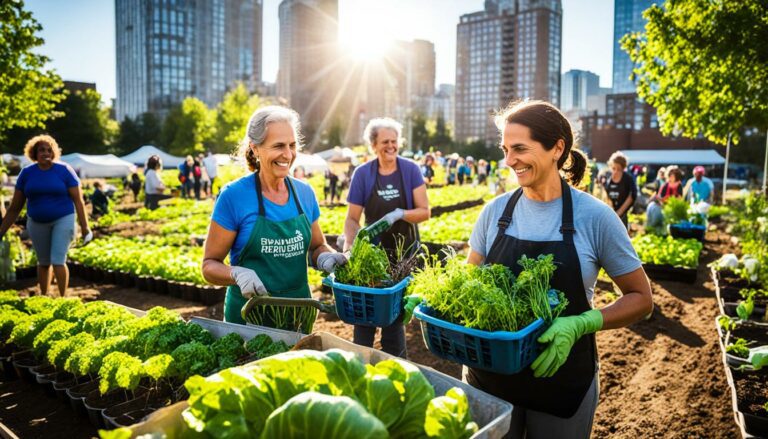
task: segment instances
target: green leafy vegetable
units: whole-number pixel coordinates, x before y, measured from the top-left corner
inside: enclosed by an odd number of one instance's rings
[[[310,437],[320,439],[385,439],[390,437],[384,424],[374,416],[367,412],[363,406],[352,398],[344,396],[332,396],[314,392],[306,392],[293,397],[271,414],[267,420],[261,438],[270,438],[301,439]]]
[[[350,258],[348,263],[338,268],[335,272],[335,279],[339,282],[344,284],[371,287],[381,286],[382,283],[390,279],[389,272],[389,260],[385,250],[379,246],[371,244],[368,236],[359,236],[352,245]]]
[[[465,393],[461,388],[455,387],[448,390],[446,395],[432,399],[429,403],[426,413],[425,431],[429,437],[438,437],[467,438],[473,435],[478,429],[477,424],[471,421],[469,407],[469,403]]]

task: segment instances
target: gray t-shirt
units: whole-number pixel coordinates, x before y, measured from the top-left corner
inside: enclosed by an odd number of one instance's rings
[[[584,288],[587,294],[587,299],[591,304],[598,271],[602,266],[610,277],[621,276],[640,268],[642,264],[620,219],[610,207],[587,193],[571,188],[575,228],[574,241],[580,262]],[[518,202],[513,213],[513,221],[506,231],[507,235],[530,241],[562,241],[562,235],[559,230],[562,222],[562,197],[545,203],[532,200],[523,195]],[[483,256],[487,256],[498,232],[497,222],[513,192],[509,192],[495,198],[484,207],[470,237],[470,245],[473,250]]]

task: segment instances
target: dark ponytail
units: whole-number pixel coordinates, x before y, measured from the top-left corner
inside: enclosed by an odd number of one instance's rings
[[[538,100],[512,102],[506,109],[497,114],[495,121],[498,128],[502,132],[507,124],[515,123],[523,125],[529,128],[533,140],[542,144],[545,150],[552,150],[560,139],[565,143],[563,153],[557,163],[557,168],[565,174],[567,182],[574,186],[578,186],[581,182],[586,171],[587,159],[583,152],[574,147],[574,134],[569,121],[555,106],[547,102]]]
[[[582,151],[577,148],[571,148],[568,159],[560,169],[563,171],[567,180],[570,185],[576,187],[580,186],[585,174],[587,165],[587,157]]]

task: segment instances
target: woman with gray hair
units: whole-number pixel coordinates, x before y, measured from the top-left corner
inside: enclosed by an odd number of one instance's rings
[[[390,118],[376,118],[369,122],[364,132],[364,138],[377,158],[357,168],[353,174],[347,199],[348,209],[345,225],[345,251],[350,248],[360,227],[361,214],[365,213],[366,226],[385,218],[391,227],[379,236],[374,244],[380,244],[392,256],[400,240],[406,249],[419,243],[417,224],[431,218],[425,183],[418,165],[414,162],[398,156],[402,128],[401,124]],[[384,351],[394,355],[405,357],[406,352],[404,327],[399,318],[394,323],[382,329],[381,344]],[[353,341],[357,344],[372,347],[377,328],[355,325]]]
[[[224,321],[244,324],[240,311],[249,298],[258,295],[295,298],[310,298],[307,275],[308,260],[321,270],[332,273],[337,266],[346,263],[346,257],[328,246],[318,222],[320,211],[314,192],[308,184],[290,177],[290,170],[300,148],[300,127],[298,114],[289,108],[270,106],[257,110],[248,121],[246,136],[238,150],[252,172],[223,188],[216,202],[205,246],[202,271],[205,279],[212,284],[228,286],[224,307]],[[266,313],[263,325],[295,330],[299,322],[284,322],[279,324]],[[230,266],[223,263],[228,253],[230,258]]]

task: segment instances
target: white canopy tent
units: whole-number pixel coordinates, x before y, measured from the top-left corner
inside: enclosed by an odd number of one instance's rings
[[[317,154],[306,154],[299,152],[293,165],[293,169],[294,169],[300,166],[304,168],[305,172],[312,173],[325,172],[329,167],[327,162]]]
[[[700,165],[704,166],[725,165],[725,159],[715,150],[705,150],[680,149],[676,150],[620,150],[626,156],[629,164],[646,165]]]
[[[352,163],[356,165],[359,163],[358,154],[354,152],[351,148],[345,147],[344,148],[338,147],[334,147],[334,148],[319,152],[315,154],[321,158],[326,161],[336,158],[342,158],[351,160]]]
[[[61,156],[61,161],[67,163],[78,173],[81,178],[100,178],[123,177],[129,175],[136,170],[136,166],[129,162],[121,159],[112,154],[102,155],[88,155],[76,153]]]
[[[144,145],[133,152],[120,158],[138,166],[144,166],[148,158],[153,155],[158,155],[161,159],[164,168],[175,168],[185,161],[185,157],[178,157],[167,153],[152,145]]]

